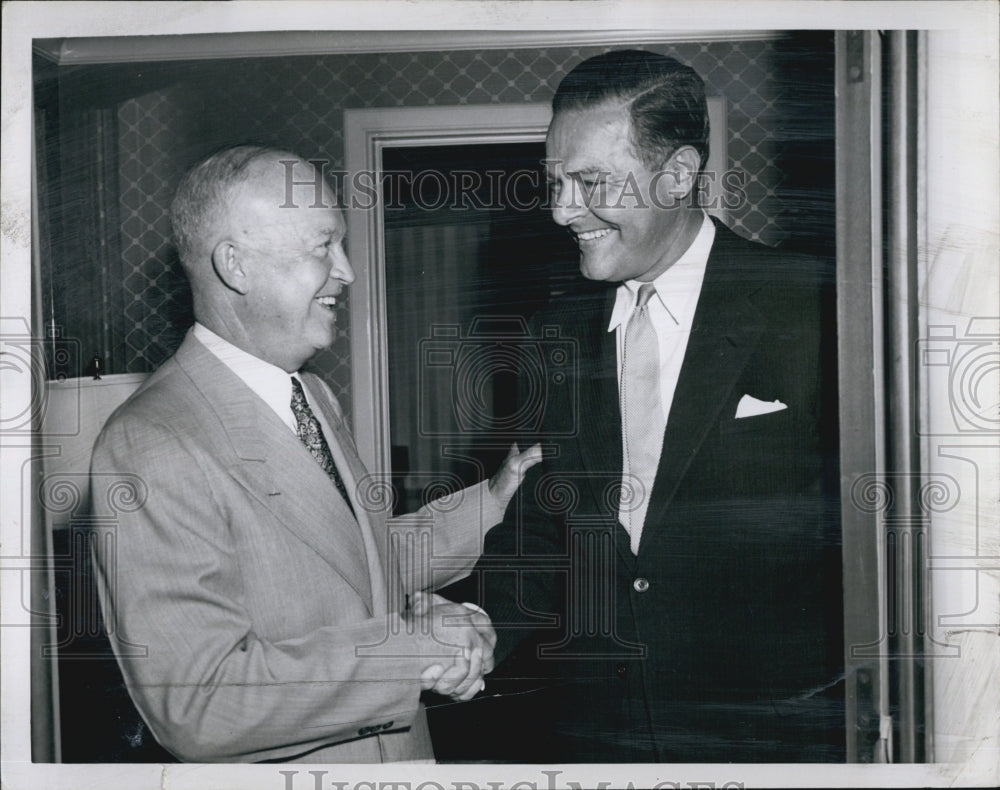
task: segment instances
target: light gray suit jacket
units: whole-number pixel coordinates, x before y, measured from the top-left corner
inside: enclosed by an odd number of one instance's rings
[[[320,379],[305,373],[303,383],[331,429],[328,441],[351,496],[355,519],[319,465],[278,416],[190,333],[178,351],[109,419],[95,446],[91,470],[96,566],[107,627],[132,698],[159,743],[184,761],[304,760],[311,762],[371,762],[431,758],[432,752],[417,681],[422,668],[449,651],[431,634],[412,629],[400,616],[408,592],[463,578],[481,553],[484,532],[503,517],[484,482],[402,519],[389,519],[388,486],[367,476],[335,399]]]

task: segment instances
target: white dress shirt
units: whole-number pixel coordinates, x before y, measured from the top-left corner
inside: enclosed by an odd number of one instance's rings
[[[291,408],[291,376],[284,370],[252,355],[229,342],[199,323],[195,323],[193,331],[195,337],[271,408],[293,433],[298,434],[297,423]],[[307,391],[303,387],[307,401],[319,420],[325,434],[329,435],[329,427],[323,422],[319,411],[311,401]]]
[[[667,422],[686,350],[710,252],[715,236],[715,226],[706,213],[699,232],[690,246],[679,259],[653,281],[657,291],[646,307],[657,338],[659,353],[660,387],[664,424]],[[639,288],[643,283],[635,279],[620,284],[607,331],[616,333],[617,363],[617,378],[621,394],[622,362],[625,330],[636,304]],[[624,506],[619,510],[619,519],[624,525],[629,523]],[[638,546],[638,536],[633,534],[633,545]],[[626,457],[623,437],[623,459]],[[623,479],[627,472],[623,465]]]

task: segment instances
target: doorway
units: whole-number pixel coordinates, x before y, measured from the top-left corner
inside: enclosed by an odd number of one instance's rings
[[[525,360],[519,358],[518,343],[528,332],[528,320],[550,297],[586,286],[577,273],[578,252],[568,234],[552,222],[547,205],[543,142],[532,142],[384,148],[382,181],[384,206],[386,319],[392,476],[396,495],[396,513],[414,512],[441,485],[460,488],[477,482],[498,467],[517,430],[516,380]]]

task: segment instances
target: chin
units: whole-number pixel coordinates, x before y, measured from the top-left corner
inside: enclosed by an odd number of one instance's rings
[[[316,339],[312,344],[310,358],[330,348],[333,344],[336,337],[335,333],[331,333],[324,337]]]
[[[617,267],[612,264],[602,264],[598,262],[588,264],[584,259],[581,258],[580,269],[581,274],[587,279],[594,281],[599,281],[618,282],[624,279],[619,272]]]
[[[308,341],[314,348],[324,348],[332,344],[337,335],[335,324],[332,319],[328,323],[322,326],[316,326],[311,333],[307,335]]]

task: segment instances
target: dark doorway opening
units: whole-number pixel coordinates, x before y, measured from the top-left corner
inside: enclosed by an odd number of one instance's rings
[[[516,345],[527,330],[527,321],[547,300],[568,290],[589,286],[578,273],[576,247],[565,231],[553,223],[548,207],[543,142],[386,148],[382,153],[386,276],[386,303],[392,471],[396,492],[396,513],[412,512],[444,486],[462,486],[477,482],[497,469],[515,435],[517,422],[516,383],[519,370]]]

